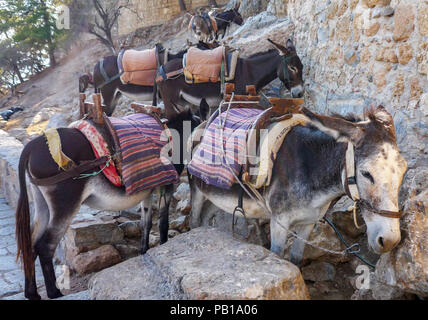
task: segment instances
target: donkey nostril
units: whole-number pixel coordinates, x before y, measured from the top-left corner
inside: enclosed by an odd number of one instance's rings
[[[379,237],[378,239],[378,243],[382,249],[383,247],[384,249],[384,239],[381,237]]]

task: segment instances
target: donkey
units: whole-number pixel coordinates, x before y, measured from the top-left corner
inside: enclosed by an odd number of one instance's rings
[[[79,93],[84,93],[90,85],[93,86],[93,79],[92,74],[88,72],[89,73],[83,74],[83,75],[79,77]]]
[[[223,39],[227,30],[231,23],[235,23],[240,26],[242,25],[244,21],[241,15],[238,11],[240,7],[240,1],[235,6],[235,7],[229,10],[222,12],[213,12],[212,17],[215,21],[215,27],[208,13],[200,14],[193,16],[189,24],[189,29],[192,29],[193,33],[197,40],[205,43],[219,40],[219,35]]]
[[[20,157],[19,169],[20,194],[16,214],[16,234],[18,249],[17,255],[23,261],[25,276],[25,297],[31,299],[40,299],[36,286],[35,271],[35,258],[39,257],[45,281],[48,297],[52,299],[63,296],[56,286],[56,279],[52,259],[57,246],[82,204],[101,210],[122,210],[133,207],[143,201],[142,208],[142,254],[149,249],[149,234],[152,226],[151,215],[151,197],[155,189],[150,189],[128,196],[123,187],[114,187],[102,174],[83,179],[69,179],[54,185],[46,186],[37,186],[31,182],[31,189],[33,196],[35,208],[33,223],[30,227],[30,211],[28,199],[26,180],[26,174],[37,179],[49,177],[59,174],[58,167],[52,158],[44,137],[37,137],[26,145]],[[73,128],[58,128],[64,153],[77,163],[81,163],[95,158],[90,144],[81,132]],[[161,244],[166,242],[168,238],[168,210],[173,191],[173,185],[166,185],[164,194],[161,198],[159,227]],[[195,128],[201,121],[189,111],[178,115],[169,121],[169,127],[172,132],[177,132],[183,140],[184,121],[191,121],[191,129]],[[174,165],[179,175],[184,168],[183,161]],[[186,144],[181,141],[180,147]]]
[[[392,250],[400,241],[400,223],[398,211],[398,194],[407,165],[397,146],[394,126],[392,116],[381,106],[366,111],[367,120],[315,115],[304,108],[304,112],[312,121],[313,125],[294,127],[285,138],[274,163],[271,184],[261,192],[271,212],[271,216],[249,197],[245,194],[243,200],[243,208],[248,218],[257,218],[270,219],[271,250],[280,256],[284,256],[288,230],[293,230],[302,239],[308,238],[316,222],[324,216],[332,201],[345,194],[347,186],[345,155],[348,144],[343,142],[351,142],[355,149],[355,179],[360,198],[360,210],[367,226],[368,243],[373,251],[379,254]],[[237,204],[241,190],[239,185],[234,185],[229,191],[205,184],[195,176],[190,177],[192,211],[191,216],[191,227],[200,226],[203,203],[207,200],[228,213],[232,213]],[[302,240],[295,239],[290,252],[290,260],[297,265],[301,263],[305,244]]]
[[[304,83],[302,77],[303,69],[303,65],[296,52],[296,48],[291,40],[287,40],[285,47],[269,39],[267,40],[277,48],[263,53],[258,53],[246,58],[239,58],[237,64],[235,74],[235,90],[236,94],[246,94],[246,85],[255,85],[257,90],[262,88],[278,77],[289,91],[293,97],[302,97],[304,93]],[[192,105],[199,107],[202,103],[206,102],[210,108],[217,108],[222,99],[220,82],[191,84],[186,83],[184,75],[180,75],[167,80],[158,82],[157,85],[164,104],[166,113],[173,112],[180,112],[182,108],[190,107]],[[166,74],[183,68],[182,59],[174,59],[162,66]]]
[[[102,59],[103,68],[108,80],[103,74],[101,67],[101,61],[97,62],[94,68],[93,77],[93,85],[96,93],[101,92],[103,103],[106,107],[105,111],[108,116],[111,116],[122,93],[123,94],[133,100],[140,101],[152,101],[154,98],[154,90],[153,86],[142,86],[131,84],[123,84],[119,77],[119,70],[117,61],[118,56],[107,56]],[[181,59],[188,50],[184,49],[176,54],[168,53],[168,61],[175,59]],[[205,43],[199,42],[196,47],[203,50],[212,48],[211,46]],[[159,54],[159,64],[163,66],[164,60],[164,54]],[[164,52],[167,49],[161,48],[158,53]],[[79,78],[79,87],[81,86],[81,82]]]

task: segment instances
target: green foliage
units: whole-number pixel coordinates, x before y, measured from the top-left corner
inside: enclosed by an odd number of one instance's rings
[[[8,86],[15,85],[18,79],[22,82],[31,75],[40,71],[48,65],[56,65],[54,53],[55,49],[61,41],[65,41],[68,32],[56,29],[55,10],[55,6],[64,2],[53,0],[0,0],[0,82],[0,86]]]

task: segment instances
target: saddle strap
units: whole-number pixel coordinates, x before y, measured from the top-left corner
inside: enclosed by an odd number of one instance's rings
[[[164,65],[160,66],[158,70],[160,75],[156,77],[156,83],[158,83],[162,81],[165,81],[179,75],[183,74],[184,70],[182,68],[177,70],[166,73],[164,69]]]
[[[29,173],[29,177],[32,184],[40,186],[45,186],[54,185],[69,179],[76,178],[81,174],[85,172],[100,166],[107,163],[110,157],[104,156],[103,157],[96,159],[88,161],[84,161],[79,165],[67,171],[63,171],[56,175],[46,178],[34,178]]]

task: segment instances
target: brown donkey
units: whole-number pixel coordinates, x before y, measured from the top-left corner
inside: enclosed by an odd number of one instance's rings
[[[33,183],[34,179],[42,179],[55,176],[61,172],[52,158],[44,137],[40,136],[29,142],[25,147],[20,158],[19,169],[20,194],[16,214],[16,236],[18,249],[17,256],[22,259],[25,275],[25,298],[40,300],[36,285],[35,272],[35,259],[39,257],[45,281],[48,298],[54,299],[63,295],[56,286],[56,280],[52,258],[59,242],[65,233],[75,215],[79,210],[82,204],[101,210],[122,210],[133,207],[143,201],[142,208],[142,254],[147,251],[149,243],[149,235],[152,224],[151,219],[151,196],[154,189],[145,190],[131,195],[127,195],[124,187],[117,187],[112,184],[102,175],[93,175],[88,178],[78,179],[71,178],[51,185],[37,185]],[[59,128],[58,132],[60,136],[63,152],[78,165],[86,162],[95,159],[90,143],[79,130],[72,128]],[[184,138],[185,121],[190,121],[189,128],[193,129],[200,123],[200,119],[194,116],[188,111],[170,120],[168,126],[174,137],[173,144],[179,143],[180,159],[179,163],[173,163],[179,175],[184,168],[183,161],[184,149],[186,145]],[[159,226],[161,239],[161,243],[167,242],[168,236],[168,209],[173,190],[172,184],[165,187],[165,194],[161,201]],[[35,208],[33,223],[30,223],[30,210],[27,190],[26,177],[27,173],[30,179]],[[83,173],[89,174],[99,171],[98,167]]]

